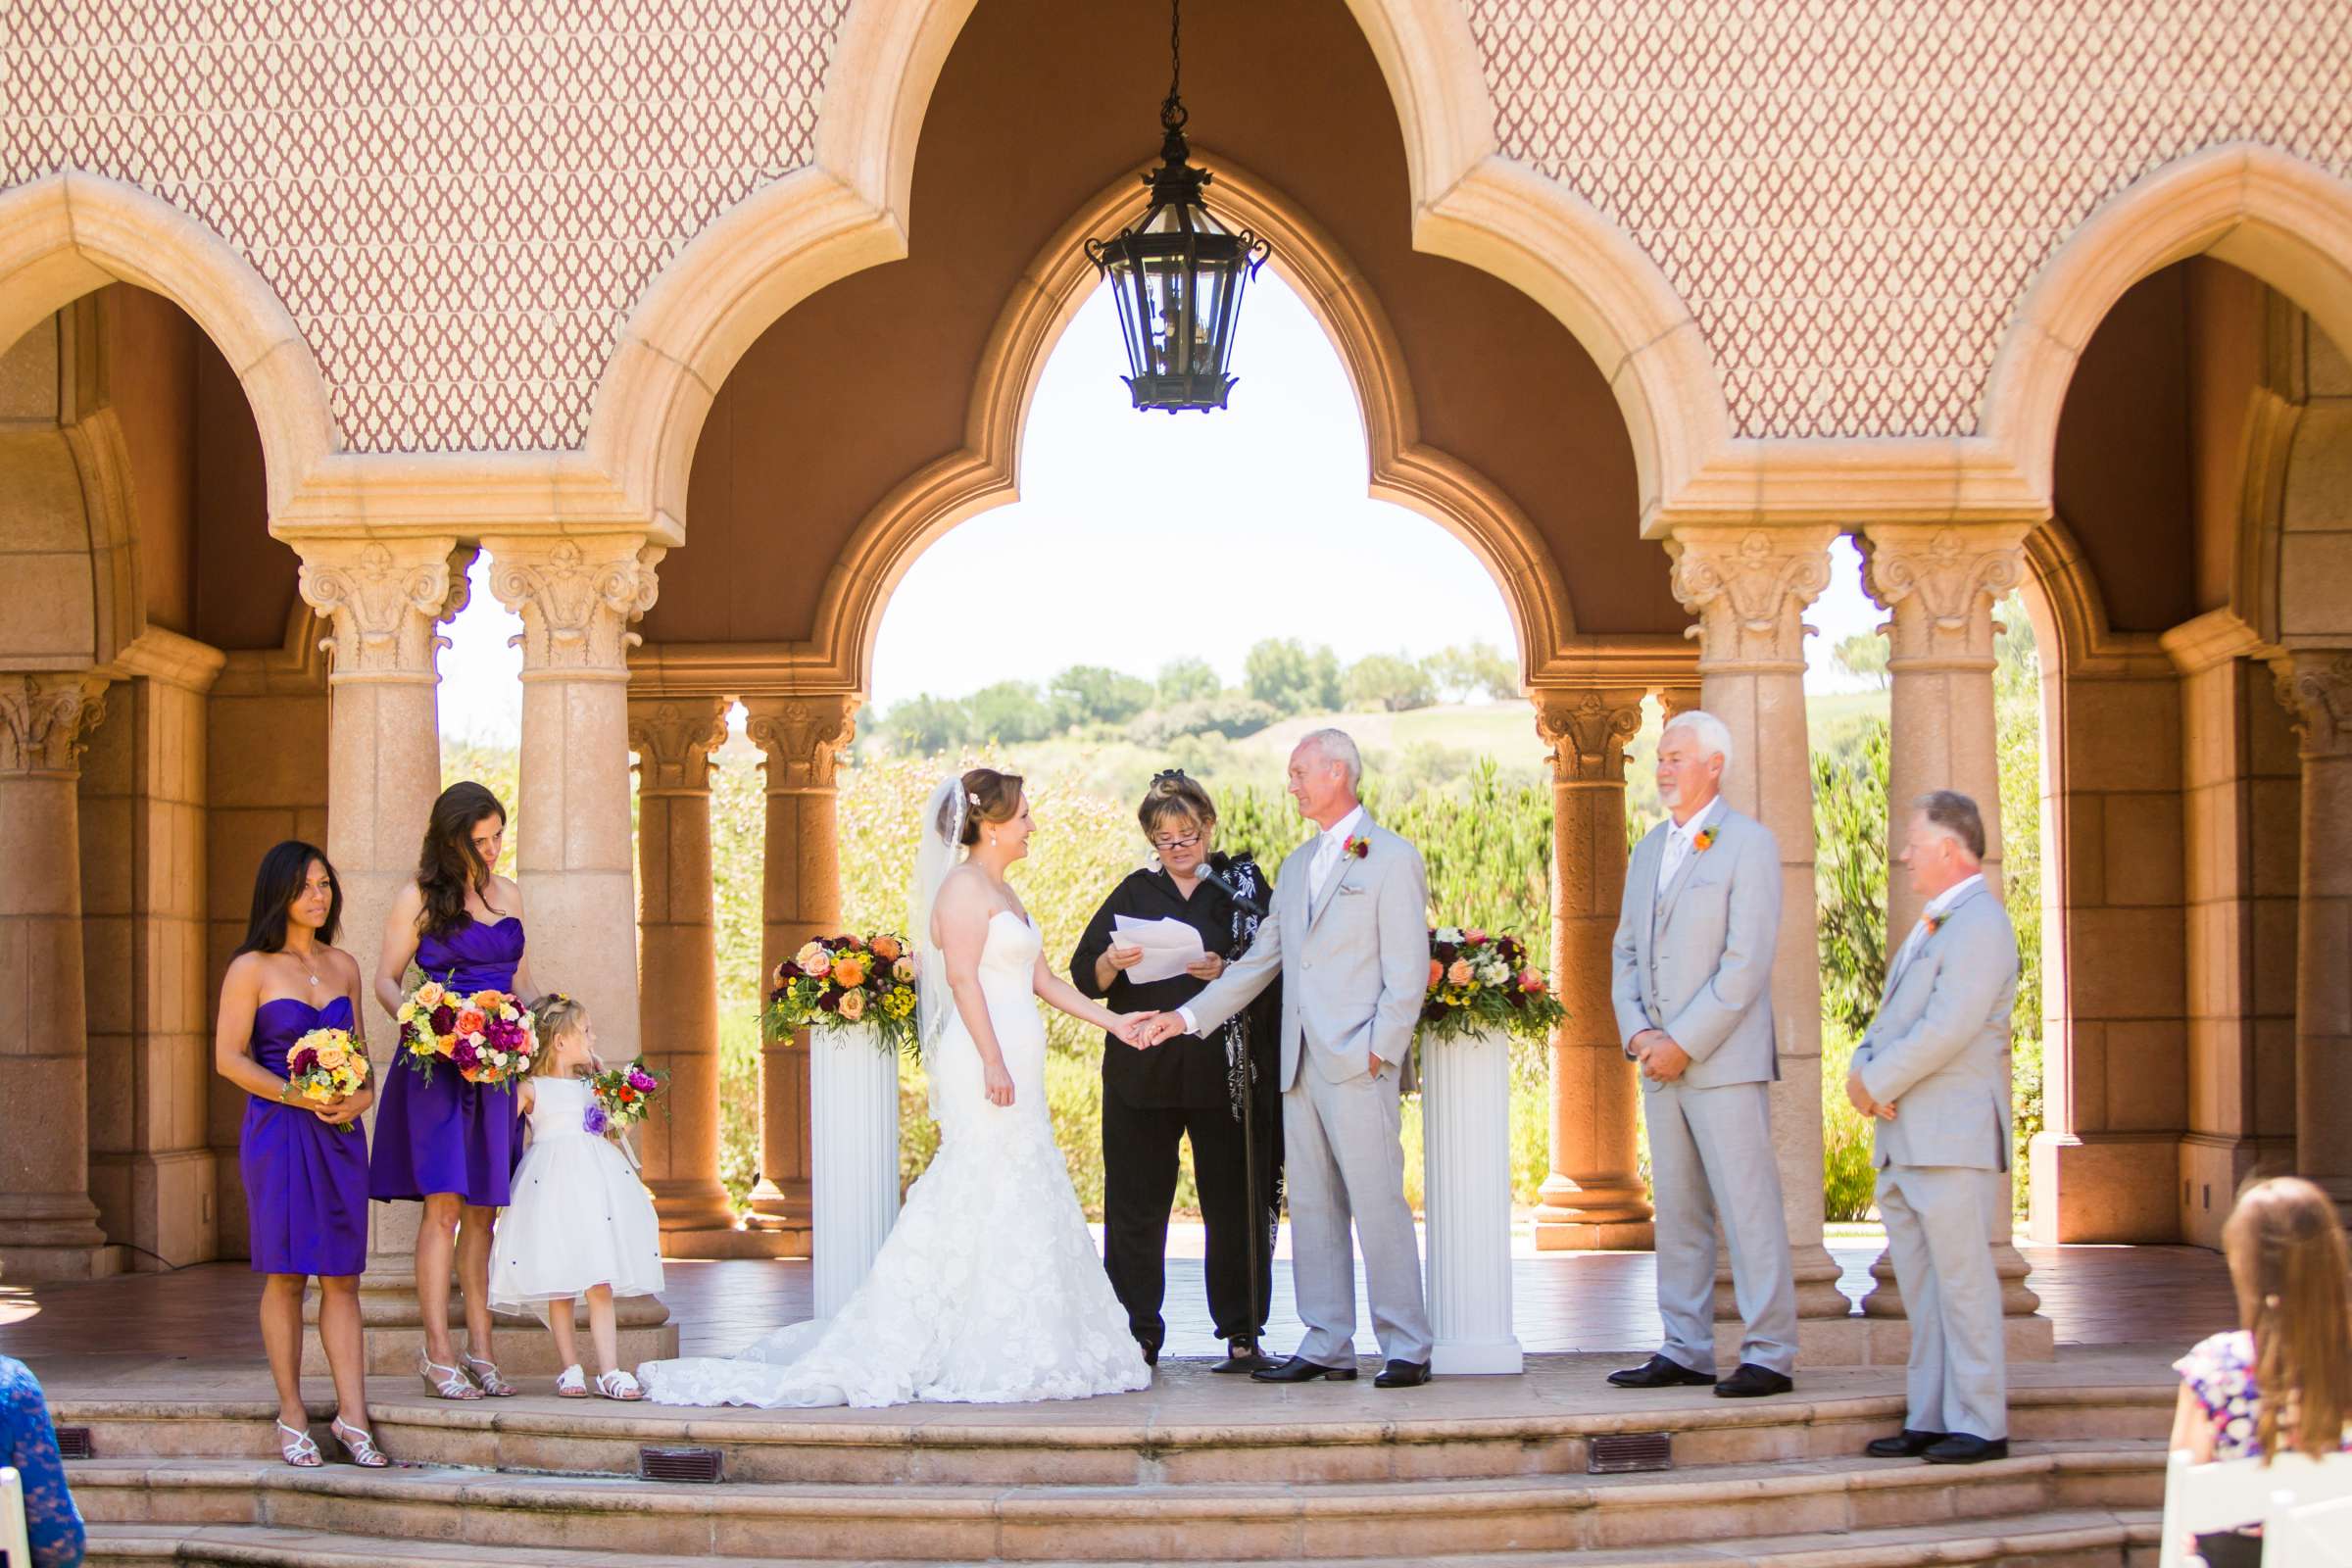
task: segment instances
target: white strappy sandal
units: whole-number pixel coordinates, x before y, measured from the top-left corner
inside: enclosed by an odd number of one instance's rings
[[[466,1353],[463,1358],[465,1369],[479,1386],[481,1394],[490,1397],[504,1397],[516,1396],[520,1391],[503,1376],[494,1362]]]
[[[555,1393],[559,1397],[579,1399],[588,1397],[588,1388],[581,1364],[575,1363],[562,1370],[556,1382]]]
[[[597,1392],[606,1398],[622,1401],[638,1401],[645,1397],[643,1391],[635,1378],[627,1371],[613,1369],[600,1373],[596,1381]]]
[[[427,1388],[439,1397],[452,1400],[469,1400],[482,1398],[483,1395],[457,1366],[445,1366],[431,1361],[428,1356],[422,1356],[420,1374]]]
[[[299,1468],[312,1468],[323,1465],[324,1459],[315,1440],[307,1430],[299,1432],[279,1419],[275,1424],[280,1438],[281,1456],[288,1465]]]
[[[367,1468],[383,1468],[390,1464],[389,1459],[375,1446],[371,1433],[349,1425],[339,1415],[330,1423],[330,1432],[342,1445],[353,1464]]]

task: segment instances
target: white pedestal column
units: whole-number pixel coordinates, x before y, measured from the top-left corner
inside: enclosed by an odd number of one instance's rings
[[[900,1210],[898,1053],[882,1042],[869,1024],[810,1030],[812,1243],[814,1316],[833,1317],[864,1279]]]
[[[1444,1043],[1424,1042],[1422,1052],[1428,1303],[1434,1340],[1431,1370],[1438,1374],[1513,1374],[1523,1371],[1523,1352],[1513,1331],[1511,1306],[1510,1051],[1507,1037],[1496,1031]]]

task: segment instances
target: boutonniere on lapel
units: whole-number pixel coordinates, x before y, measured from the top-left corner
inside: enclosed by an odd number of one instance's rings
[[[1343,850],[1344,857],[1360,860],[1369,857],[1369,839],[1362,836],[1350,836],[1344,841]]]
[[[1945,922],[1947,917],[1944,913],[1936,913],[1926,916],[1924,921],[1927,937],[1933,938]]]
[[[1711,825],[1702,829],[1691,838],[1692,853],[1703,853],[1709,849],[1716,840],[1718,830]]]

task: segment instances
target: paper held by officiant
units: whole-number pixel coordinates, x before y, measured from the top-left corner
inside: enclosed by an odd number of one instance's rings
[[[1122,945],[1142,947],[1145,956],[1124,973],[1131,984],[1148,984],[1176,977],[1207,955],[1198,928],[1173,917],[1145,920],[1122,914],[1114,916],[1113,940]]]

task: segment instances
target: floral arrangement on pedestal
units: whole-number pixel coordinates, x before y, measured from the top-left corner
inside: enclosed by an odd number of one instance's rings
[[[332,1106],[356,1093],[367,1083],[370,1063],[346,1029],[322,1028],[307,1032],[297,1040],[288,1057],[288,1082],[306,1101],[319,1106]],[[337,1131],[350,1132],[357,1130],[356,1121],[338,1124]]]
[[[1494,1031],[1529,1039],[1544,1039],[1568,1016],[1542,971],[1531,963],[1524,945],[1513,936],[1473,927],[1439,927],[1431,929],[1428,979],[1417,1038],[1440,1043]]]
[[[865,1024],[873,1029],[875,1040],[891,1050],[914,1053],[919,1047],[916,1019],[916,962],[905,939],[893,933],[851,934],[814,938],[774,970],[766,1016],[772,1034],[780,1035],[806,1029],[825,1030]]]
[[[537,1048],[534,1019],[512,994],[494,989],[466,993],[427,979],[403,1004],[396,1018],[402,1056],[428,1083],[437,1061],[447,1060],[468,1083],[501,1085],[528,1073]]]

